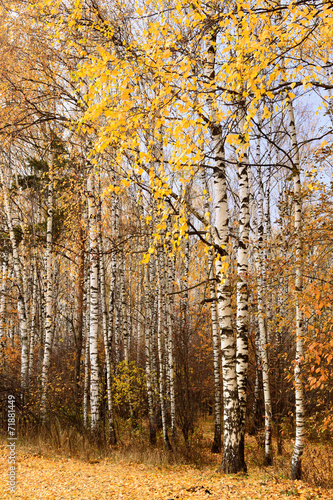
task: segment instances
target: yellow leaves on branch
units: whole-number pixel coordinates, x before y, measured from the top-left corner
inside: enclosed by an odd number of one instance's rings
[[[164,210],[162,200],[170,194],[170,178],[176,178],[179,185],[179,193],[191,181],[200,165],[211,140],[208,121],[207,98],[212,100],[217,122],[232,116],[231,108],[241,101],[247,102],[243,135],[229,134],[226,141],[236,147],[238,154],[249,142],[249,135],[260,106],[263,120],[271,119],[272,110],[262,102],[263,97],[273,98],[276,94],[274,88],[284,83],[281,101],[295,98],[294,90],[302,83],[304,89],[310,88],[320,72],[322,63],[332,47],[333,12],[330,3],[324,3],[322,8],[291,2],[282,8],[279,18],[272,13],[263,0],[254,3],[238,0],[235,5],[227,4],[222,12],[219,2],[212,1],[209,6],[200,0],[190,2],[176,1],[165,11],[165,3],[161,0],[149,0],[133,7],[130,18],[135,20],[133,26],[129,22],[129,33],[105,12],[105,23],[101,22],[94,9],[86,13],[84,0],[68,0],[65,11],[61,0],[31,1],[31,8],[43,13],[47,21],[45,29],[54,37],[66,41],[69,56],[80,55],[80,61],[72,76],[81,96],[82,113],[79,122],[82,132],[96,130],[95,153],[112,152],[124,171],[125,180],[114,189],[119,191],[130,186],[131,173],[149,177],[149,183],[161,214]],[[216,65],[214,78],[208,78],[205,66],[209,43],[213,44],[216,51]],[[311,60],[316,53],[316,66],[307,67],[304,58],[308,54]],[[179,219],[179,237],[186,235],[185,224]],[[157,158],[155,143],[161,144],[163,159]],[[212,42],[212,26],[217,27],[217,40]],[[91,17],[91,24],[82,21],[84,12]],[[128,8],[125,4],[118,8],[123,14]],[[310,191],[316,188],[312,182],[307,186]],[[154,168],[147,175],[147,169],[153,164]],[[323,45],[318,49],[318,41]],[[177,238],[175,245],[180,246]]]

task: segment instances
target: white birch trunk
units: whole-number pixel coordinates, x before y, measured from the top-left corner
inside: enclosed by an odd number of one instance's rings
[[[78,396],[80,381],[81,363],[81,359],[83,339],[83,329],[84,307],[84,291],[85,285],[84,281],[85,277],[85,232],[83,226],[83,220],[79,232],[78,264],[78,273],[75,294],[76,309],[75,312],[75,357],[74,380],[74,397],[75,401],[78,401]]]
[[[101,203],[100,201],[99,222],[99,253],[100,287],[100,295],[102,311],[102,323],[104,346],[105,352],[106,374],[107,396],[107,409],[109,432],[109,438],[110,444],[115,445],[117,441],[116,438],[112,394],[112,374],[111,351],[111,344],[109,343],[108,330],[108,316],[106,302],[105,279],[105,270],[103,250],[103,243],[101,221]]]
[[[87,181],[88,208],[89,230],[89,240],[90,246],[89,250],[90,264],[90,329],[89,334],[90,368],[90,391],[91,421],[90,426],[92,434],[98,434],[100,421],[99,402],[99,378],[98,355],[98,330],[99,308],[99,294],[98,271],[98,236],[97,209],[93,186],[92,174],[89,174]]]
[[[120,301],[122,324],[122,333],[123,343],[124,361],[128,366],[129,360],[129,336],[127,318],[127,303],[126,298],[125,275],[125,255],[123,251],[120,254],[121,261],[119,269],[120,281]]]
[[[151,306],[151,302],[148,296],[146,301],[148,308],[147,320],[145,324],[145,359],[146,377],[146,381],[148,401],[148,416],[149,420],[150,442],[154,446],[156,443],[156,428],[153,401],[152,373],[151,370],[151,356],[153,355],[151,345],[151,330],[153,326],[153,312]],[[149,265],[147,265],[145,269],[146,273],[146,289],[149,293],[150,284],[149,273]]]
[[[236,473],[242,470],[246,470],[246,466],[242,452],[241,440],[240,417],[238,395],[236,365],[236,349],[231,318],[231,294],[228,268],[230,263],[228,249],[229,243],[228,210],[225,161],[224,152],[224,146],[221,127],[217,117],[216,103],[211,95],[207,99],[211,123],[212,147],[215,165],[214,172],[214,186],[216,202],[215,210],[216,214],[216,229],[215,242],[219,250],[216,261],[217,297],[218,314],[221,334],[224,412],[223,416],[224,424],[224,442],[222,463],[220,468],[227,473]],[[205,74],[213,90],[215,85],[216,30],[210,36],[207,49],[205,69]]]
[[[266,313],[264,300],[265,282],[266,271],[265,266],[266,262],[264,244],[264,193],[260,161],[260,137],[257,143],[257,153],[258,191],[258,205],[257,228],[257,242],[256,257],[257,277],[258,314],[259,336],[259,349],[261,360],[263,387],[265,414],[265,465],[269,466],[273,464],[272,445],[272,408],[270,391],[269,374],[268,349],[267,326],[265,319]]]
[[[270,199],[271,185],[271,166],[269,166],[268,171],[266,185],[266,192],[264,209],[265,229],[265,238],[263,239],[264,245],[264,259],[263,289],[265,293],[269,284],[267,281],[267,271],[270,267],[271,249],[270,245],[272,240],[271,227]],[[271,342],[272,330],[271,326],[272,324],[272,313],[271,300],[270,296],[267,296],[266,305],[266,314],[267,319],[266,323],[267,337],[268,344]],[[271,143],[268,147],[268,164],[271,165],[272,157],[272,147]],[[269,131],[270,138],[272,135],[272,120],[270,120]],[[269,107],[272,114],[273,111],[273,106],[271,103]]]
[[[173,307],[174,305],[172,291],[173,293],[174,281],[174,265],[173,258],[172,256],[171,261],[167,267],[168,272],[167,275],[167,289],[169,294],[167,297],[167,318],[168,332],[167,341],[168,363],[168,377],[170,397],[171,430],[173,440],[177,439],[176,438],[176,415],[175,392],[174,369],[174,352],[173,329]],[[165,262],[168,263],[168,257]]]
[[[85,350],[84,353],[84,379],[83,402],[83,424],[85,429],[88,429],[89,402],[89,330],[86,328]],[[86,327],[89,327],[89,321],[86,321]]]
[[[220,356],[220,347],[219,324],[217,309],[217,305],[216,286],[214,268],[213,270],[214,262],[213,251],[210,247],[208,254],[208,263],[210,284],[211,312],[212,328],[213,350],[214,383],[214,416],[215,420],[214,437],[211,453],[221,453],[221,433],[222,429],[221,424],[221,392],[220,369],[220,365],[221,361]]]
[[[85,274],[85,298],[86,302],[85,307],[86,311],[85,318],[85,337],[84,360],[84,377],[83,400],[83,420],[84,428],[88,430],[89,404],[89,343],[90,321],[90,271],[88,267],[88,270]]]
[[[238,164],[239,201],[240,199],[239,229],[237,259],[237,318],[236,322],[237,330],[237,345],[236,364],[238,393],[240,416],[240,431],[241,435],[240,439],[241,453],[244,457],[245,420],[246,414],[247,388],[248,352],[248,261],[249,236],[250,214],[249,210],[248,155],[247,147],[245,145],[242,149]],[[244,142],[244,115],[241,121],[241,138]],[[241,112],[245,115],[245,110],[242,105]]]
[[[150,260],[148,265],[149,267],[149,308],[151,312],[151,325],[150,332],[151,354],[150,360],[151,366],[152,380],[155,387],[157,378],[157,361],[155,353],[157,352],[156,346],[157,334],[157,312],[158,304],[156,298],[156,275],[155,254]]]
[[[136,323],[137,327],[136,348],[136,362],[139,366],[140,356],[140,346],[142,326],[142,299],[141,294],[142,296],[142,265],[139,260],[137,264],[138,268],[137,291],[137,295],[138,299],[136,305]],[[139,248],[141,248],[141,244],[140,246]]]
[[[109,344],[111,347],[114,338],[115,324],[116,298],[116,282],[117,264],[116,245],[118,233],[117,220],[116,214],[117,206],[117,201],[115,196],[112,201],[111,217],[112,219],[112,228],[113,246],[111,256],[111,265],[110,288],[109,304],[108,325],[108,338]]]
[[[220,344],[219,322],[217,308],[216,283],[214,269],[214,255],[213,250],[211,247],[208,252],[208,275],[210,282],[210,297],[211,301],[210,306],[212,326],[213,354],[214,382],[214,418],[215,422],[214,431],[214,438],[211,451],[213,453],[221,453],[221,433],[222,429],[221,424],[221,391],[220,368],[221,359],[220,358]],[[204,169],[202,175],[203,185],[206,192],[204,196],[204,209],[205,213],[209,212],[209,188]]]
[[[29,381],[31,380],[33,369],[34,352],[35,342],[36,317],[37,313],[37,276],[35,264],[34,263],[32,274],[33,274],[32,279],[33,280],[32,285],[32,302],[31,309],[30,332],[30,336],[29,357]]]
[[[18,289],[18,296],[17,301],[20,330],[21,348],[21,377],[22,401],[24,401],[24,394],[26,393],[28,386],[29,349],[28,326],[26,308],[26,301],[24,297],[24,292],[26,288],[24,281],[24,274],[22,271],[22,265],[20,259],[19,252],[15,236],[12,219],[12,215],[8,192],[7,180],[5,177],[2,169],[0,169],[0,179],[3,186],[4,201],[4,205],[12,250],[14,272],[17,281]]]
[[[228,213],[226,183],[223,153],[223,145],[219,142],[220,149],[215,153],[217,165],[214,172],[214,183],[216,198],[216,226],[217,232],[216,243],[220,249],[219,259],[216,260],[217,296],[218,313],[221,335],[223,383],[224,423],[224,439],[223,456],[221,468],[225,473],[235,473],[246,469],[242,449],[240,444],[241,440],[236,365],[236,348],[232,326],[231,295],[228,266],[229,266],[228,241],[229,232],[228,225]]]
[[[45,284],[45,328],[44,351],[41,380],[42,390],[40,410],[41,418],[43,425],[46,421],[47,409],[48,373],[49,375],[50,360],[52,341],[53,311],[53,258],[52,254],[53,202],[53,193],[54,189],[53,184],[52,173],[49,178],[47,208],[47,221],[46,244],[45,267],[46,267]],[[49,168],[53,168],[52,164]]]
[[[158,283],[157,281],[158,289],[158,309],[157,313],[158,317],[157,332],[157,340],[159,368],[159,391],[161,410],[162,427],[164,444],[170,450],[172,449],[170,443],[167,430],[166,409],[165,386],[164,372],[163,359],[163,327],[163,296],[162,292],[163,280],[162,276],[163,268],[162,270],[163,263],[160,251],[157,256],[157,265]]]
[[[258,430],[258,424],[260,416],[259,413],[259,402],[261,382],[262,379],[261,374],[262,368],[261,370],[260,342],[259,329],[256,325],[255,344],[255,371],[256,369],[255,378],[255,382],[253,399],[252,410],[252,415],[251,424],[249,432],[250,435],[256,435]]]
[[[302,243],[301,228],[302,216],[301,193],[300,168],[300,158],[296,132],[294,113],[292,101],[288,99],[288,111],[290,123],[289,125],[292,145],[293,163],[294,203],[294,220],[295,236],[296,258],[295,297],[296,319],[296,350],[294,376],[295,380],[296,420],[296,436],[291,465],[291,480],[300,479],[302,472],[301,463],[304,446],[305,430],[305,415],[304,386],[302,378],[302,361],[304,357],[303,334],[303,316],[300,303],[301,299],[303,286],[302,265]]]

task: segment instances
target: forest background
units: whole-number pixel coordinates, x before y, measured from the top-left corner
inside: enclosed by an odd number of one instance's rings
[[[198,455],[197,433],[201,422],[213,414],[212,453],[222,453],[221,471],[228,473],[246,472],[246,435],[257,436],[264,466],[273,466],[275,454],[290,457],[291,479],[302,478],[302,458],[305,442],[325,443],[327,458],[332,457],[332,207],[332,35],[333,13],[331,2],[294,1],[224,2],[179,1],[113,2],[97,0],[0,1],[0,40],[1,157],[0,234],[1,271],[0,322],[1,421],[4,432],[7,428],[7,395],[15,395],[20,436],[57,436],[58,445],[74,448],[89,441],[111,449],[149,440],[152,447],[163,446],[172,458],[181,447],[188,458]],[[295,435],[292,457],[283,444]],[[331,465],[325,483],[332,484]]]

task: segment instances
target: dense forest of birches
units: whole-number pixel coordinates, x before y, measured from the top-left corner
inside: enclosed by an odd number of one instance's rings
[[[330,2],[309,1],[211,2],[191,1],[124,3],[99,0],[25,2],[18,0],[3,0],[0,4],[0,384],[2,428],[7,428],[5,402],[9,393],[16,396],[19,427],[41,430],[54,421],[114,446],[126,422],[144,434],[152,445],[163,445],[172,452],[180,441],[189,444],[199,418],[213,414],[216,429],[211,434],[212,452],[222,452],[222,471],[231,472],[246,471],[245,434],[262,434],[266,466],[274,462],[272,439],[277,440],[277,453],[282,453],[284,438],[296,437],[291,467],[292,479],[301,477],[301,459],[306,439],[331,439],[333,428],[333,342],[332,165],[333,13]]]

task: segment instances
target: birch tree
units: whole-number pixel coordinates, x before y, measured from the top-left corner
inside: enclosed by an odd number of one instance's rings
[[[174,283],[174,258],[171,252],[168,256],[165,256],[165,266],[167,270],[165,278],[166,281],[165,286],[165,290],[168,290],[166,299],[167,303],[167,323],[168,327],[167,344],[168,361],[167,365],[168,379],[168,385],[170,401],[171,425],[171,431],[172,439],[176,440],[176,411],[175,388],[174,363],[174,350],[173,327],[173,319],[174,303],[173,299]]]
[[[107,412],[108,416],[109,438],[110,444],[115,445],[117,441],[116,437],[115,428],[113,404],[112,393],[112,372],[111,345],[108,334],[108,317],[106,300],[105,277],[105,269],[103,249],[102,225],[101,220],[102,200],[100,200],[98,208],[99,239],[98,244],[99,271],[100,289],[100,297],[102,313],[102,323],[104,346],[105,352],[106,374],[107,396]]]
[[[98,234],[97,207],[94,190],[93,179],[92,173],[89,173],[87,180],[88,219],[89,223],[89,255],[90,277],[89,287],[90,289],[90,296],[89,313],[90,317],[89,334],[90,377],[90,390],[91,422],[90,427],[92,433],[97,435],[99,431],[100,420],[99,401],[99,376],[98,353],[98,333],[99,311],[99,293],[98,270]]]
[[[164,272],[163,267],[163,256],[161,250],[157,255],[157,282],[158,290],[157,331],[157,345],[158,351],[159,373],[159,391],[161,411],[163,438],[165,446],[170,450],[172,450],[168,434],[167,423],[166,393],[166,385],[164,364],[165,351],[163,354],[163,345],[165,345],[165,329],[163,323],[163,316],[165,319],[166,309],[165,299],[163,301],[163,276]]]
[[[242,115],[240,123],[240,137],[243,144],[239,155],[238,164],[238,181],[239,191],[240,213],[238,242],[237,257],[237,318],[236,322],[237,328],[237,348],[236,361],[237,381],[239,405],[240,417],[240,445],[241,449],[240,453],[243,458],[244,456],[245,422],[247,393],[248,346],[248,259],[250,216],[249,208],[248,153],[248,148],[245,143],[244,132],[246,107],[246,103],[241,103],[240,108]]]
[[[47,223],[46,240],[45,263],[45,330],[44,351],[42,371],[41,379],[42,389],[41,404],[40,411],[42,421],[45,425],[47,413],[47,405],[48,377],[50,365],[50,360],[52,343],[53,325],[53,257],[52,253],[53,241],[53,200],[54,194],[53,167],[53,157],[49,166],[49,178],[47,202]]]
[[[153,395],[153,375],[151,367],[151,361],[153,354],[151,339],[151,331],[153,328],[153,319],[154,321],[152,303],[150,299],[151,291],[150,274],[149,276],[150,271],[149,266],[145,266],[146,276],[146,286],[147,294],[145,300],[148,307],[145,328],[145,358],[146,380],[147,387],[148,407],[149,430],[150,442],[152,445],[156,445],[156,426]]]
[[[256,231],[257,231],[256,266],[257,270],[257,285],[258,307],[259,342],[259,354],[261,361],[264,399],[265,417],[265,465],[272,465],[272,408],[270,391],[269,370],[267,347],[268,339],[265,318],[266,317],[264,299],[264,268],[265,264],[264,247],[264,194],[260,161],[260,136],[257,143],[257,157],[256,161],[257,165],[258,191],[258,200],[257,223]]]
[[[302,362],[304,357],[303,336],[304,338],[303,325],[303,314],[301,308],[301,299],[303,286],[302,265],[302,239],[301,228],[302,218],[300,164],[300,158],[296,132],[293,103],[288,99],[289,128],[290,132],[293,158],[293,164],[292,168],[294,189],[294,219],[295,241],[295,302],[296,324],[296,352],[294,373],[295,381],[296,423],[296,436],[291,465],[291,479],[300,479],[301,475],[301,460],[304,448],[305,428],[305,415],[304,386],[302,378]]]
[[[4,205],[12,252],[13,260],[13,265],[18,288],[17,301],[18,312],[20,328],[21,350],[21,379],[22,399],[24,402],[24,396],[27,390],[28,386],[29,360],[29,343],[28,326],[26,306],[26,300],[24,296],[24,291],[26,287],[24,280],[25,275],[22,271],[22,263],[20,258],[18,246],[16,240],[13,223],[12,211],[10,202],[8,186],[12,176],[7,174],[4,168],[0,168],[0,180],[2,184],[4,200]]]
[[[212,91],[212,95],[208,97],[207,101],[210,117],[210,127],[212,139],[212,149],[214,160],[214,177],[216,229],[215,243],[219,251],[216,262],[217,298],[218,313],[221,336],[223,384],[223,402],[224,406],[223,425],[224,430],[223,455],[221,469],[227,473],[235,473],[246,469],[244,458],[244,449],[241,443],[239,405],[236,366],[236,348],[231,318],[231,293],[228,273],[229,257],[228,249],[229,245],[228,208],[224,143],[221,124],[219,123],[216,105],[213,92],[216,87],[215,76],[216,36],[217,35],[215,28],[207,41],[205,73]]]
[[[213,247],[210,247],[208,251],[208,275],[210,283],[210,304],[212,327],[213,351],[214,381],[214,418],[215,422],[214,433],[214,438],[211,451],[214,453],[221,453],[221,434],[222,430],[221,423],[221,391],[220,368],[221,363],[220,354],[220,341],[219,322],[217,308],[216,283],[214,268],[215,263]],[[204,190],[204,207],[205,213],[209,213],[209,187],[205,170],[203,169],[202,174],[202,178]]]

